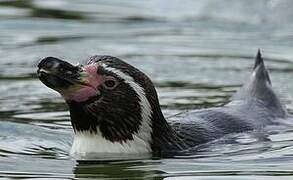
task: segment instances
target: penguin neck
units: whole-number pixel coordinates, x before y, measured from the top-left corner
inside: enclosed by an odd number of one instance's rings
[[[152,145],[151,143],[152,151],[155,153],[161,154],[163,152],[167,152],[178,151],[182,150],[186,147],[184,143],[180,137],[180,134],[174,130],[171,126],[166,120],[162,113],[160,108],[157,108],[157,111],[153,111],[152,126]]]
[[[152,106],[151,125],[151,134],[150,142],[141,143],[141,138],[134,134],[132,140],[126,143],[124,142],[112,142],[105,140],[104,135],[100,132],[98,124],[93,124],[91,123],[96,122],[95,117],[87,113],[83,110],[82,106],[77,103],[68,103],[71,117],[71,122],[75,132],[74,142],[73,143],[71,153],[74,154],[79,153],[96,152],[101,153],[105,152],[114,153],[140,153],[138,154],[144,153],[151,152],[160,154],[162,152],[183,150],[184,144],[180,138],[178,133],[169,125],[160,109],[159,105]],[[128,147],[124,146],[128,143]]]

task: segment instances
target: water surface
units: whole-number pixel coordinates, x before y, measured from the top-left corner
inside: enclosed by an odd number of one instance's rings
[[[102,54],[117,56],[140,69],[150,76],[157,88],[162,108],[166,117],[191,109],[220,106],[229,101],[231,96],[249,76],[257,49],[261,48],[275,88],[282,98],[289,112],[293,112],[293,50],[293,30],[292,10],[293,2],[289,0],[260,0],[256,1],[178,0],[173,1],[161,0],[141,1],[95,0],[1,0],[0,5],[0,172],[0,177],[23,178],[41,178],[64,179],[80,178],[173,179],[292,179],[293,171],[293,128],[290,121],[283,127],[269,127],[263,132],[232,135],[199,147],[195,155],[161,159],[147,158],[136,160],[105,162],[77,162],[68,155],[72,140],[72,131],[66,105],[59,95],[41,84],[35,75],[36,65],[40,59],[49,56],[54,56],[76,63],[84,60],[91,55]]]

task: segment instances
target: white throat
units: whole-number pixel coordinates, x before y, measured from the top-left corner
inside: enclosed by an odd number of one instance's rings
[[[86,156],[87,154],[98,153],[113,153],[118,154],[116,153],[127,154],[143,154],[151,152],[151,150],[149,142],[146,142],[142,139],[136,135],[133,135],[133,140],[128,140],[122,143],[118,142],[112,142],[106,139],[100,134],[102,132],[98,132],[95,134],[93,134],[88,131],[85,131],[81,132],[77,132],[75,135],[73,143],[71,150],[71,154],[73,155]]]
[[[136,154],[140,154],[147,153],[151,152],[151,146],[152,136],[151,138],[152,130],[151,117],[152,113],[151,106],[149,102],[146,97],[145,92],[143,87],[136,83],[132,77],[126,74],[119,70],[108,66],[102,63],[102,65],[105,69],[114,73],[121,78],[125,80],[125,83],[129,84],[137,94],[139,98],[140,102],[141,112],[141,118],[142,120],[138,132],[133,134],[133,139],[120,142],[112,142],[104,138],[101,133],[98,126],[97,129],[97,133],[91,133],[88,131],[76,132],[74,139],[73,146],[72,144],[71,154],[76,154],[85,155],[89,153],[113,153]]]

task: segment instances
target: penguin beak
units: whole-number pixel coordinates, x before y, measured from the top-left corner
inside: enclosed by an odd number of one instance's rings
[[[39,78],[46,86],[59,92],[73,87],[78,89],[79,88],[86,86],[90,86],[90,85],[87,80],[88,79],[88,75],[84,70],[82,66],[75,66],[65,61],[63,61],[57,58],[51,57],[47,57],[40,61],[38,65],[38,67],[37,74]]]

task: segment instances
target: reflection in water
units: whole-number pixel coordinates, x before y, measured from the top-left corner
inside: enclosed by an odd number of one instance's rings
[[[95,54],[108,54],[119,57],[134,65],[150,76],[156,86],[165,117],[173,117],[191,109],[220,106],[228,102],[233,94],[247,79],[253,65],[255,53],[258,48],[262,48],[266,64],[270,71],[274,88],[280,92],[290,112],[293,112],[293,86],[291,82],[293,65],[292,42],[292,0],[277,1],[268,0],[248,2],[227,0],[225,3],[212,0],[184,0],[176,1],[160,0],[141,1],[89,0],[85,1],[73,0],[2,0],[0,4],[0,164],[0,177],[21,178],[50,178],[54,179],[91,178],[159,179],[198,178],[214,179],[221,178],[251,179],[251,174],[255,180],[273,177],[288,177],[293,174],[293,145],[292,122],[287,120],[287,127],[268,127],[264,132],[236,134],[193,148],[198,153],[179,157],[162,159],[146,158],[124,161],[99,162],[76,161],[69,155],[72,139],[72,132],[68,108],[59,95],[43,86],[38,80],[35,73],[38,61],[47,56],[56,56],[74,63],[82,62],[88,57]]]
[[[145,162],[133,161],[128,161],[124,162],[107,162],[109,163],[103,162],[79,162],[74,169],[75,178],[108,178],[113,179],[117,178],[117,179],[121,178],[134,179],[145,179],[143,178],[152,179],[163,179],[163,175],[167,173],[164,172],[159,170],[145,170],[138,168],[141,166],[149,166],[147,165],[151,163]],[[155,163],[157,162],[153,162],[151,164],[158,164],[161,162]]]

